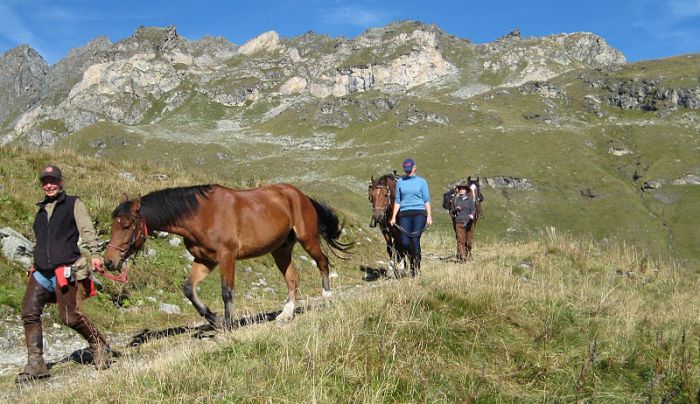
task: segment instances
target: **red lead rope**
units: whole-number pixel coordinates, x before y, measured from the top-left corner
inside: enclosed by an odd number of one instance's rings
[[[94,269],[105,277],[105,278],[122,283],[126,283],[128,279],[128,266],[124,265],[124,269],[118,274],[120,275],[113,275],[110,273],[105,271],[104,268],[96,268]]]

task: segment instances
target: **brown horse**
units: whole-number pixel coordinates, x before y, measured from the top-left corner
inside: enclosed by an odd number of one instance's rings
[[[307,196],[292,185],[278,184],[249,190],[234,190],[218,185],[205,185],[159,190],[130,201],[126,196],[113,213],[111,238],[104,255],[105,266],[111,270],[120,270],[125,260],[142,247],[149,231],[159,230],[183,236],[186,249],[195,257],[190,274],[184,286],[184,293],[200,314],[212,324],[226,328],[232,328],[235,267],[237,260],[256,257],[270,253],[285,279],[288,289],[288,298],[277,320],[291,320],[294,316],[296,292],[299,285],[299,276],[292,263],[292,249],[297,240],[316,263],[322,276],[322,291],[324,298],[331,295],[328,258],[321,250],[320,235],[335,249],[345,252],[352,246],[338,241],[342,231],[337,215],[327,206]],[[205,279],[216,265],[220,266],[224,319],[220,318],[199,300],[196,286]]]
[[[405,275],[405,263],[403,263],[405,256],[400,246],[400,230],[395,226],[390,226],[389,222],[394,206],[396,191],[397,175],[387,174],[375,180],[373,176],[370,179],[370,183],[368,189],[368,197],[372,210],[372,217],[370,223],[370,227],[379,227],[386,242],[386,247],[390,262],[388,275],[391,277],[397,277]],[[403,267],[398,266],[401,263]]]

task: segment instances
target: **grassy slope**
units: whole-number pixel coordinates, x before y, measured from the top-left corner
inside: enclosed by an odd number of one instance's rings
[[[303,103],[261,123],[260,116],[280,104],[278,99],[263,99],[245,109],[227,109],[196,96],[156,124],[130,128],[101,124],[86,128],[61,143],[87,154],[101,153],[104,158],[142,160],[210,172],[227,181],[238,182],[256,177],[264,181],[308,184],[331,195],[344,195],[337,201],[356,215],[364,216],[366,183],[371,175],[377,176],[395,169],[406,155],[418,160],[420,173],[429,180],[436,201],[449,184],[465,175],[526,177],[534,182],[536,191],[526,192],[485,188],[489,226],[482,229],[489,239],[520,238],[547,225],[593,237],[622,239],[641,246],[654,253],[663,252],[695,262],[700,258],[700,248],[694,241],[700,235],[687,217],[698,210],[696,185],[676,186],[668,184],[657,191],[641,193],[642,182],[657,179],[671,180],[698,170],[698,131],[681,123],[685,115],[696,113],[683,109],[660,118],[654,112],[626,111],[603,104],[600,108],[607,115],[601,118],[588,111],[585,95],[610,96],[606,89],[588,86],[585,81],[656,80],[658,88],[694,87],[700,74],[696,55],[632,64],[618,71],[577,70],[552,80],[567,96],[553,99],[521,94],[518,89],[497,90],[466,100],[454,99],[448,95],[467,80],[469,74],[436,93],[424,88],[393,98],[396,107],[388,111],[376,110],[375,121],[360,121],[365,111],[351,102],[336,109],[353,119],[348,128],[318,126],[324,105],[333,105],[333,99]],[[424,122],[406,126],[401,124],[415,111],[439,114],[449,120],[448,126]],[[477,60],[470,47],[445,45],[452,62],[467,66]],[[242,118],[247,127],[230,130],[216,130],[216,121]],[[618,157],[609,153],[610,144],[626,146],[634,154]],[[367,101],[384,96],[375,92],[347,96],[348,101]],[[439,227],[448,227],[447,215],[437,215]],[[543,118],[559,117],[559,125],[545,124]],[[96,139],[108,144],[104,151],[94,146]],[[591,192],[597,196],[592,199],[582,195]],[[635,182],[631,180],[634,173],[642,176]],[[320,141],[323,148],[308,147]]]
[[[699,278],[672,263],[645,259],[624,245],[601,245],[548,232],[523,243],[479,243],[475,259],[465,266],[427,259],[423,278],[379,283],[377,288],[342,293],[324,307],[303,314],[283,327],[271,324],[249,327],[218,336],[214,342],[194,341],[188,335],[146,344],[137,351],[128,349],[112,370],[100,373],[88,389],[81,388],[83,377],[69,378],[69,374],[93,372],[75,365],[61,365],[53,370],[61,384],[30,389],[13,398],[39,402],[59,400],[68,396],[77,401],[93,401],[110,397],[110,401],[195,401],[202,400],[318,402],[358,401],[362,402],[553,401],[600,400],[608,402],[655,401],[692,401],[700,388],[697,315],[700,308],[694,298]],[[450,254],[452,240],[432,232],[425,238],[426,249],[439,255]],[[0,383],[9,386],[10,378]]]

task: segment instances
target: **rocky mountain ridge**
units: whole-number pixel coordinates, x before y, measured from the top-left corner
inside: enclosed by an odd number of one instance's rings
[[[44,147],[98,121],[108,121],[126,125],[147,124],[166,116],[192,98],[201,96],[226,107],[240,108],[261,99],[277,99],[281,105],[301,97],[321,99],[374,90],[387,94],[404,94],[420,87],[432,88],[463,83],[484,90],[496,87],[512,87],[534,80],[546,80],[574,68],[614,66],[625,63],[624,56],[599,37],[587,33],[563,34],[540,38],[523,38],[516,32],[491,43],[479,45],[448,35],[435,26],[410,21],[390,24],[385,27],[369,29],[355,39],[335,38],[309,33],[296,38],[282,39],[274,32],[266,32],[238,47],[225,39],[208,37],[195,41],[180,37],[174,27],[160,28],[141,27],[130,37],[112,44],[106,37],[97,37],[81,48],[75,49],[54,66],[48,66],[36,52],[25,46],[7,52],[0,60],[0,87],[2,143],[18,141]],[[466,65],[460,56],[469,58]]]

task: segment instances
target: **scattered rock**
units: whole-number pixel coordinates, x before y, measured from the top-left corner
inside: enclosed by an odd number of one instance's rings
[[[616,156],[622,156],[633,153],[631,150],[623,146],[610,146],[608,150],[608,154],[609,153]]]
[[[126,181],[130,182],[134,182],[136,181],[136,177],[133,173],[127,172],[122,172],[124,173],[119,173],[118,176]]]
[[[179,306],[172,304],[160,303],[159,306],[159,310],[167,314],[180,314],[181,310]]]
[[[579,190],[580,195],[591,199],[596,198],[598,195],[590,188],[587,188]]]
[[[2,250],[3,254],[7,259],[20,265],[28,269],[33,264],[33,252],[34,244],[16,231],[8,227],[0,229],[0,242],[2,245]]]
[[[168,175],[164,174],[156,173],[157,174],[152,174],[151,177],[152,178],[158,181],[166,181],[168,177],[166,176]]]
[[[499,176],[495,177],[485,177],[486,182],[490,187],[495,188],[512,188],[523,191],[531,191],[535,190],[534,186],[530,180],[526,178],[515,177],[509,176]]]
[[[666,183],[666,180],[660,179],[655,179],[657,180],[652,180],[644,182],[640,189],[643,191],[653,190],[659,188]]]
[[[654,198],[659,201],[666,204],[672,204],[676,202],[678,198],[676,195],[666,194],[662,192],[656,192],[652,194]]]
[[[693,174],[686,174],[684,177],[678,178],[671,181],[672,185],[700,185],[700,176]]]

